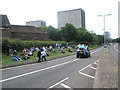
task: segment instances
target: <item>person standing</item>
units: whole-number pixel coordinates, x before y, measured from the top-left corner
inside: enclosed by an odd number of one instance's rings
[[[42,62],[44,58],[44,61],[46,61],[46,54],[47,56],[46,51],[43,50],[41,53],[42,57]]]
[[[41,51],[39,50],[37,54],[38,58],[39,58],[38,61],[39,62],[41,62]]]

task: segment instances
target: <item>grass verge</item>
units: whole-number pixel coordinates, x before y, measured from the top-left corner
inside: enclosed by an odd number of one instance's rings
[[[13,59],[12,53],[10,56],[5,56],[7,55],[3,53],[2,56],[2,66],[3,68],[6,67],[20,65],[25,64],[34,63],[38,61],[37,55],[37,51],[33,53],[33,56],[30,56],[30,59],[21,61],[15,61],[11,60]],[[64,54],[60,52],[57,50],[55,51],[57,52],[51,52],[47,53],[50,55],[45,58],[48,60],[55,59],[61,57],[71,55],[76,53],[74,52],[67,52],[67,49],[66,51],[65,49],[66,53],[64,53]],[[16,53],[18,54],[19,58],[22,58],[21,53],[21,52]]]
[[[25,64],[34,63],[38,61],[37,54],[37,52],[35,52],[32,54],[34,55],[29,58],[31,59],[20,61],[21,62],[15,61],[13,61],[12,58],[13,58],[12,54],[9,56],[5,56],[7,55],[3,53],[2,56],[2,68],[13,66],[21,65]],[[58,49],[56,49],[56,52],[51,52],[47,53],[50,55],[45,58],[48,60],[50,60],[62,57],[72,55],[73,55],[77,52],[68,52],[68,49],[64,50],[67,52],[65,53],[64,54],[58,51]],[[101,46],[90,46],[89,48],[90,50],[93,49],[100,47]],[[21,51],[17,52],[17,53],[20,59],[21,57],[22,59],[21,52],[23,51]]]

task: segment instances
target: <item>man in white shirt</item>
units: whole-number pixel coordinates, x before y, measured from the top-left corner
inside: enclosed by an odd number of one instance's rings
[[[41,52],[42,60],[43,62],[43,58],[45,62],[46,60],[46,55],[47,55],[45,51],[44,50]]]

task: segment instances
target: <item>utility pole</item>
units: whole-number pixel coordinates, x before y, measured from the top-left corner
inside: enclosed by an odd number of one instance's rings
[[[105,26],[105,17],[113,14],[104,14],[106,15],[97,15],[98,17],[102,17],[103,16],[103,20],[104,28],[103,27],[104,33],[104,46],[106,42],[105,37],[105,29],[106,31]]]

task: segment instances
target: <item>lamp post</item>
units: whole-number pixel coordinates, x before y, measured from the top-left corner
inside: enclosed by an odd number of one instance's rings
[[[104,14],[106,15],[97,15],[98,17],[102,17],[103,16],[103,20],[104,28],[103,27],[104,33],[104,46],[106,42],[105,41],[105,16],[113,15],[111,14]]]

